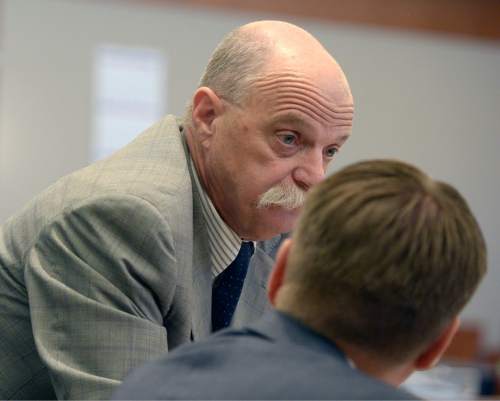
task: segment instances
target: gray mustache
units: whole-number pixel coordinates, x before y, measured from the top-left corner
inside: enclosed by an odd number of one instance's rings
[[[305,200],[306,191],[303,190],[293,184],[280,183],[262,194],[257,205],[258,208],[264,208],[274,206],[279,206],[288,209],[295,209],[301,207]]]

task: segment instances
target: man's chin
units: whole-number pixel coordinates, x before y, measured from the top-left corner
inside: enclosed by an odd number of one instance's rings
[[[301,211],[301,207],[291,209],[276,205],[274,205],[266,208],[265,218],[266,223],[270,226],[276,226],[276,235],[287,232],[291,231]]]
[[[258,213],[254,214],[251,229],[245,230],[240,235],[242,238],[250,240],[268,240],[281,234],[291,232],[302,208],[300,207],[292,209],[277,205],[271,205],[269,206],[257,208]]]

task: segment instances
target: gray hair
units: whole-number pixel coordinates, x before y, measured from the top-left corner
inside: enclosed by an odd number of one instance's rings
[[[249,31],[240,27],[230,32],[219,44],[213,53],[200,80],[198,87],[206,86],[213,90],[217,95],[234,104],[242,106],[250,93],[253,85],[257,79],[267,61],[272,47],[272,43],[270,38]],[[192,120],[192,99],[187,106],[184,118],[184,126],[191,126]]]

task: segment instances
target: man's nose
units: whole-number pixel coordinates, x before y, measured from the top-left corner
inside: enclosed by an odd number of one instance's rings
[[[299,187],[307,191],[313,186],[323,180],[325,176],[326,165],[324,161],[322,152],[316,151],[311,151],[304,155],[300,160],[298,165],[293,172],[293,179]]]

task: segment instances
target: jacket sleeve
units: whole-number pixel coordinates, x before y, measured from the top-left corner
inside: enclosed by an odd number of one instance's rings
[[[34,336],[37,350],[49,370],[58,399],[107,399],[129,370],[168,350],[167,334],[163,324],[175,291],[177,270],[174,244],[168,224],[153,205],[139,197],[111,195],[88,200],[60,214],[43,230],[25,258],[25,274]]]

